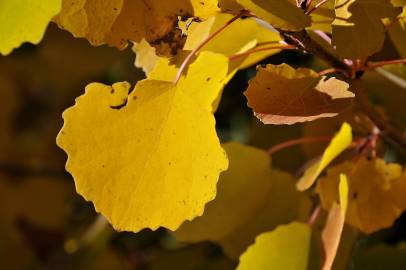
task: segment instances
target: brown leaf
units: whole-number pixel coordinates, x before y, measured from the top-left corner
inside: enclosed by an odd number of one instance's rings
[[[326,79],[326,77],[322,77],[312,70],[303,68],[295,69],[286,64],[276,66],[272,65],[268,65],[264,68],[259,66],[256,78],[250,81],[248,89],[245,93],[248,100],[248,105],[254,110],[255,114],[260,120],[266,124],[292,124],[300,122],[312,121],[319,118],[335,116],[348,107],[351,103],[354,94],[347,90],[349,86],[348,84],[335,78]]]

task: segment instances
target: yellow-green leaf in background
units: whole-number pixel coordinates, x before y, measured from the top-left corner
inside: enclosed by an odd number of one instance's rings
[[[78,193],[94,203],[96,210],[104,215],[116,229],[136,232],[144,228],[156,229],[161,226],[174,230],[184,221],[192,219],[202,214],[205,204],[215,198],[216,186],[220,172],[227,168],[228,162],[225,152],[221,147],[215,131],[215,121],[211,112],[204,108],[185,90],[177,88],[173,83],[153,80],[139,81],[133,92],[128,95],[130,88],[128,83],[117,83],[112,87],[96,83],[87,86],[85,94],[76,100],[76,105],[65,111],[63,115],[65,123],[57,138],[57,144],[69,155],[66,167],[74,178]],[[119,99],[122,103],[116,104]]]
[[[316,180],[320,174],[330,163],[352,143],[352,131],[351,126],[344,122],[339,131],[334,137],[324,152],[320,160],[307,169],[302,177],[297,184],[297,188],[300,190],[304,190],[310,188]]]
[[[385,39],[385,30],[381,19],[396,17],[396,10],[391,4],[389,0],[336,0],[336,18],[333,23],[332,44],[336,46],[337,53],[343,58],[365,60],[373,54],[381,50]]]
[[[184,242],[196,242],[210,240],[220,244],[228,256],[236,258],[252,243],[257,235],[263,232],[271,230],[281,224],[285,224],[294,220],[298,220],[307,215],[310,210],[310,201],[301,193],[295,190],[293,177],[288,174],[271,168],[271,161],[267,152],[255,148],[234,143],[226,143],[224,147],[230,162],[229,170],[221,175],[218,185],[218,191],[216,199],[207,204],[204,215],[193,220],[186,222],[174,233],[178,240]]]
[[[254,245],[250,246],[244,254],[240,258],[240,262],[236,270],[267,270],[272,269],[295,270],[304,270],[308,269],[308,260],[310,252],[311,240],[311,229],[308,224],[296,223],[290,223],[290,224],[279,227],[273,231],[261,234],[257,237]]]
[[[44,34],[48,24],[51,20],[61,9],[61,0],[49,0],[45,1],[27,0],[0,0],[0,54],[7,55],[14,49],[18,47],[25,42],[29,42],[37,45],[41,40]]]
[[[283,30],[297,31],[309,26],[311,21],[309,16],[306,15],[303,10],[297,7],[292,1],[286,0],[237,0],[238,3],[246,9],[252,12],[260,18],[270,23],[273,27],[282,29]]]
[[[329,270],[332,268],[334,260],[336,256],[341,238],[344,226],[346,213],[348,204],[348,180],[345,174],[340,174],[339,191],[339,204],[334,202],[329,212],[329,215],[324,228],[322,232],[322,241],[324,249],[325,258],[322,270]]]
[[[312,25],[307,29],[318,30],[320,30],[325,32],[330,33],[332,32],[332,28],[331,25],[334,20],[335,16],[335,12],[334,11],[335,4],[333,0],[331,0],[327,2],[322,6],[318,8],[313,12],[311,14]],[[312,7],[314,7],[318,2],[314,1],[312,3]]]
[[[334,201],[336,201],[338,197],[337,185],[339,181],[339,175],[343,173],[347,175],[349,187],[349,195],[348,208],[346,220],[349,224],[356,227],[366,233],[371,233],[384,228],[391,226],[395,220],[406,208],[406,177],[405,173],[400,165],[392,163],[387,163],[381,159],[372,160],[370,161],[363,158],[356,163],[350,162],[345,162],[332,168],[327,171],[327,176],[318,180],[317,190],[320,195],[321,201],[324,208],[329,209]]]

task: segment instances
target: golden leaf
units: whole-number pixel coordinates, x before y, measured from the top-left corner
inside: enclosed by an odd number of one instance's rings
[[[66,168],[73,176],[79,193],[94,203],[96,210],[104,214],[117,230],[138,231],[144,228],[156,229],[161,226],[174,230],[184,221],[201,215],[205,204],[215,197],[217,180],[221,171],[225,170],[228,165],[227,158],[219,143],[215,130],[215,121],[213,116],[208,110],[203,108],[185,91],[176,87],[173,83],[153,80],[145,80],[138,83],[133,92],[127,96],[130,86],[126,83],[117,83],[112,87],[96,83],[87,86],[85,95],[78,98],[75,106],[65,111],[63,115],[65,123],[57,138],[57,143],[69,156]],[[117,104],[117,100],[122,100],[122,104]]]

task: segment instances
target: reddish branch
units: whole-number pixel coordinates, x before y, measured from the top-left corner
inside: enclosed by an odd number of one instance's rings
[[[271,46],[260,48],[256,47],[252,49],[245,52],[235,54],[229,57],[229,60],[232,61],[244,56],[246,56],[255,53],[265,51],[281,49],[282,50],[288,50],[297,49],[295,46],[291,45],[273,45],[275,46]]]
[[[331,141],[332,137],[328,136],[323,136],[325,137],[313,137],[301,138],[288,141],[278,144],[269,149],[268,152],[271,155],[281,150],[292,146],[304,144],[320,142],[326,142]]]
[[[387,65],[402,64],[406,64],[406,59],[400,59],[396,60],[392,60],[376,62],[368,62],[367,64],[367,68],[370,69],[375,69],[379,67],[382,67]]]
[[[295,32],[279,30],[287,43],[295,46],[322,59],[334,69],[342,71],[344,76],[351,84],[356,96],[359,106],[370,119],[380,130],[383,138],[388,142],[401,148],[401,150],[406,151],[406,139],[405,134],[394,127],[385,119],[380,116],[380,114],[375,111],[366,92],[365,88],[360,80],[349,79],[356,77],[361,77],[363,71],[357,72],[359,71],[354,72],[353,69],[354,65],[350,65],[338,58],[312,39],[307,33],[306,30]],[[403,60],[386,61],[384,62],[372,63],[373,67],[397,63],[404,63]],[[371,67],[370,63],[367,67]]]

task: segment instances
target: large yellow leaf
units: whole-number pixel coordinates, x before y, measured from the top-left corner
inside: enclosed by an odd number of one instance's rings
[[[240,257],[240,262],[236,270],[267,270],[272,269],[295,270],[304,270],[308,269],[308,260],[310,252],[311,240],[311,229],[307,224],[295,223],[290,223],[289,225],[281,226],[274,231],[261,234],[257,237],[254,245],[250,246],[246,252]]]
[[[297,184],[297,188],[300,190],[304,190],[310,188],[316,180],[320,174],[330,163],[352,143],[352,131],[351,126],[344,122],[340,130],[334,137],[324,152],[320,160],[307,169],[302,177]]]
[[[335,116],[348,107],[351,103],[354,96],[352,92],[348,91],[349,86],[346,82],[333,78],[328,79],[319,75],[312,70],[303,68],[295,69],[286,64],[282,64],[277,66],[271,65],[265,67],[258,67],[256,77],[250,81],[249,86],[245,94],[248,100],[248,105],[254,110],[255,114],[260,120],[266,124],[292,124],[300,122],[312,121],[319,118]]]
[[[270,23],[273,27],[278,28],[285,30],[297,31],[303,29],[308,26],[310,26],[310,17],[306,15],[303,10],[299,8],[294,5],[293,1],[285,0],[236,0],[240,5],[249,10],[262,19]]]
[[[139,42],[144,38],[149,42],[160,49],[160,53],[165,54],[175,53],[183,44],[182,38],[177,28],[178,16],[194,16],[206,18],[218,11],[217,0],[181,0],[169,1],[151,0],[147,1],[141,0],[102,0],[98,1],[92,0],[64,0],[62,11],[55,20],[59,26],[69,31],[76,37],[86,37],[94,46],[106,44],[117,47],[121,49],[126,47],[129,40]]]
[[[36,44],[40,42],[45,32],[47,26],[50,21],[61,9],[61,0],[49,0],[45,1],[27,0],[0,0],[0,54],[8,55],[13,49],[19,47],[23,42],[28,42]]]
[[[168,82],[149,80],[145,80],[138,83],[133,92],[128,95],[129,87],[128,83],[117,83],[112,87],[95,83],[88,85],[85,94],[76,100],[76,105],[63,113],[65,123],[57,138],[58,145],[66,151],[69,157],[66,168],[73,176],[79,193],[94,203],[96,210],[104,214],[117,230],[139,231],[144,228],[156,229],[161,226],[174,230],[184,221],[202,214],[204,205],[215,197],[217,180],[221,171],[225,170],[228,165],[226,156],[219,143],[215,130],[215,121],[213,115],[207,110],[203,108],[185,91]]]
[[[319,179],[317,189],[320,195],[322,204],[326,209],[330,208],[332,204],[338,197],[337,185],[339,180],[339,175],[342,173],[347,174],[349,186],[349,196],[348,209],[346,221],[352,225],[367,233],[371,233],[383,228],[390,227],[394,221],[406,208],[406,200],[404,195],[406,191],[406,175],[401,166],[397,164],[387,164],[384,160],[378,159],[370,161],[363,158],[355,164],[351,162],[345,162],[328,170],[326,177]]]
[[[307,215],[310,209],[310,203],[304,195],[296,191],[294,187],[295,180],[290,175],[271,168],[271,162],[269,156],[265,151],[236,143],[229,143],[224,146],[230,161],[230,168],[220,176],[217,198],[208,204],[203,215],[190,222],[186,222],[174,233],[178,240],[185,242],[194,242],[210,240],[221,244],[224,250],[229,256],[237,258],[254,240],[257,235],[263,232],[274,229],[278,225],[287,223],[301,218],[301,214]]]
[[[205,51],[200,53],[196,59],[184,72],[177,84],[178,89],[182,89],[186,91],[191,95],[206,109],[214,112],[217,108],[219,99],[221,95],[223,88],[230,78],[229,72],[229,63],[228,58],[221,54]],[[148,74],[148,78],[151,79],[172,82],[175,78],[179,70],[179,67],[185,55],[182,53],[171,59],[165,58],[159,58],[156,64]]]
[[[381,20],[388,17],[392,18],[396,16],[396,11],[389,0],[336,0],[336,18],[333,23],[333,28],[332,43],[336,46],[337,52],[343,58],[366,60],[371,55],[381,50],[385,39],[385,31],[384,26]]]

